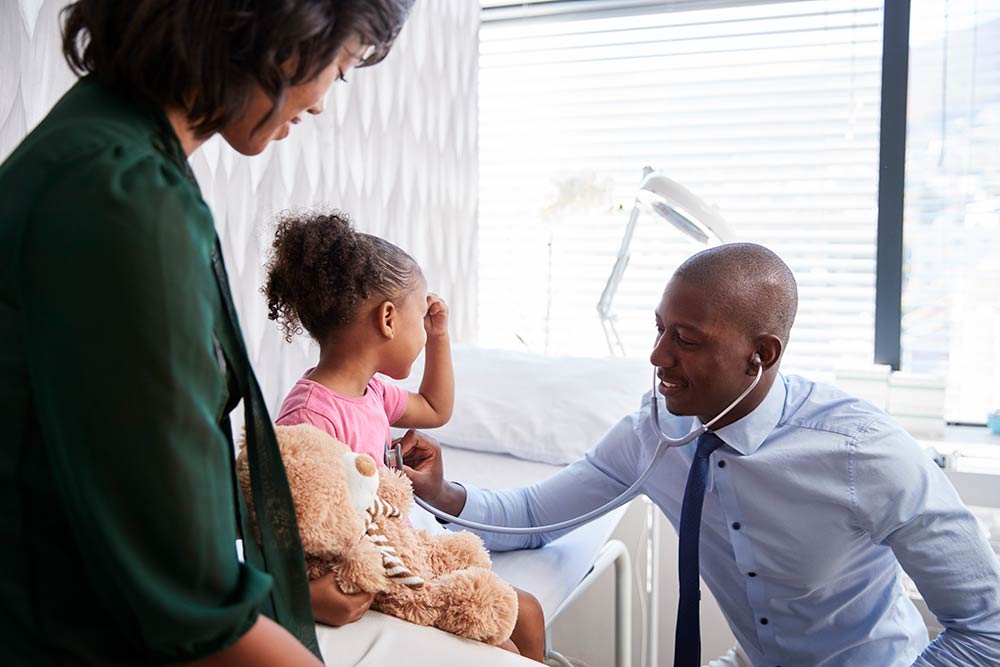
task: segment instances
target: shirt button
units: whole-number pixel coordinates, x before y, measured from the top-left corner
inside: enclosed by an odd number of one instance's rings
[[[718,467],[721,468],[723,468],[727,465],[726,464],[725,460],[720,460],[718,463]]]
[[[748,576],[752,578],[757,576],[757,573],[752,571],[751,571],[747,573]]]
[[[768,624],[768,620],[766,617],[762,617],[759,622],[763,625],[767,625]]]
[[[740,530],[741,526],[742,525],[738,522],[734,522],[733,524],[732,522],[732,528],[735,530]]]

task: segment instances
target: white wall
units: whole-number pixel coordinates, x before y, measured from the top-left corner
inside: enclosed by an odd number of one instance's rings
[[[210,140],[190,160],[207,200],[215,215],[246,340],[263,389],[272,411],[288,388],[316,355],[306,340],[285,344],[276,326],[266,318],[266,304],[258,291],[263,281],[262,267],[275,212],[321,204],[348,211],[361,229],[384,236],[411,252],[425,270],[431,290],[440,293],[451,305],[453,338],[459,342],[475,338],[476,286],[478,3],[461,0],[419,0],[391,53],[381,65],[348,73],[349,84],[335,83],[328,98],[326,112],[295,127],[291,137],[253,158],[239,156],[217,139]],[[66,0],[0,0],[0,160],[4,159],[75,80],[61,56],[57,15]]]

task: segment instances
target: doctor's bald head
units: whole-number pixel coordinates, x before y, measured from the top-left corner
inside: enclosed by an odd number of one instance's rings
[[[798,298],[796,281],[790,269],[778,255],[761,245],[750,243],[730,243],[704,250],[687,259],[674,273],[672,281],[683,281],[701,288],[711,307],[720,309],[720,314],[744,331],[751,337],[767,334],[778,336],[786,347],[797,310]]]

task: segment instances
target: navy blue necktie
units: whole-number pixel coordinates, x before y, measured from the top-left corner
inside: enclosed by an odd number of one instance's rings
[[[700,623],[699,618],[700,596],[699,571],[699,538],[703,501],[706,488],[710,454],[724,443],[715,433],[709,431],[700,435],[687,480],[682,505],[679,534],[679,600],[675,639],[675,650],[674,667],[700,667]]]

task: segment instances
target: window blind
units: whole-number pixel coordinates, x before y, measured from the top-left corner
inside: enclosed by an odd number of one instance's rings
[[[573,12],[548,11],[526,19],[484,20],[480,33],[479,135],[479,340],[484,345],[583,355],[606,355],[609,350],[595,307],[615,259],[644,165],[651,165],[718,207],[737,240],[759,242],[779,253],[796,273],[801,306],[784,367],[823,374],[840,365],[872,363],[882,3],[872,0],[761,3],[634,3],[627,11],[607,9],[608,3],[565,3]],[[653,310],[674,267],[701,247],[652,216],[641,217],[636,230],[630,263],[614,302],[617,326],[627,355],[648,356],[655,334]]]

